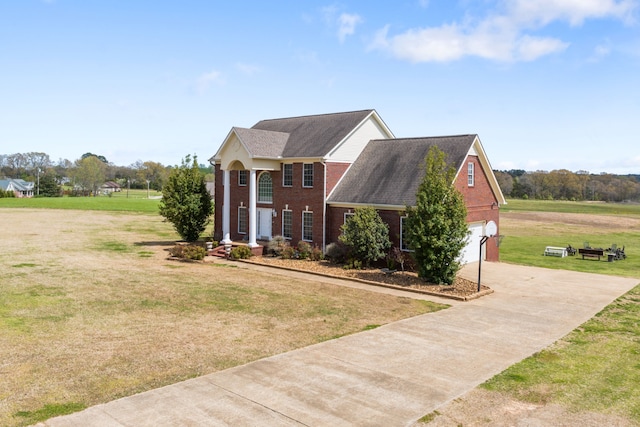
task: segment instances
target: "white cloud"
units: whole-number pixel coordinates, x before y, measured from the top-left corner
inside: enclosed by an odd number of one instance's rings
[[[509,14],[522,22],[536,23],[541,26],[557,20],[567,21],[573,26],[581,25],[585,20],[611,17],[627,21],[632,19],[632,13],[638,7],[637,0],[519,0],[511,0],[508,4]]]
[[[613,18],[631,22],[633,13],[638,5],[638,0],[506,0],[500,3],[505,6],[504,11],[494,10],[481,20],[475,20],[467,16],[462,22],[446,24],[438,27],[414,28],[390,37],[388,25],[377,32],[368,49],[386,51],[400,59],[415,62],[449,62],[472,56],[498,61],[532,61],[544,56],[564,51],[568,48],[569,43],[553,37],[539,37],[534,34],[535,30],[556,21],[567,21],[571,26],[580,25],[588,19]]]
[[[363,19],[359,14],[340,13],[340,8],[336,4],[322,8],[323,17],[326,23],[333,31],[337,26],[337,36],[341,43],[343,43],[347,36],[355,35],[356,25],[363,23]]]
[[[258,66],[253,65],[244,63],[237,63],[236,65],[236,69],[242,73],[242,74],[249,75],[249,76],[254,75],[260,72],[261,70],[262,69]]]
[[[217,84],[222,84],[223,82],[222,75],[219,71],[213,70],[203,74],[197,78],[195,85],[196,90],[198,94],[202,94],[206,92],[212,84],[216,83]]]
[[[338,37],[341,43],[345,40],[346,36],[354,35],[355,29],[358,24],[362,23],[362,19],[359,15],[355,14],[342,13],[339,17],[338,20],[339,27],[338,32]]]

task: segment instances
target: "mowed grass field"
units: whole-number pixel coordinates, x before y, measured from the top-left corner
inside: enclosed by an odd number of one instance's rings
[[[640,425],[640,285],[619,298],[593,318],[550,347],[511,367],[482,386],[486,390],[503,394],[536,407],[542,405],[560,405],[572,413],[595,412],[619,417],[598,425]],[[640,205],[618,204],[524,201],[510,200],[501,212],[501,228],[505,235],[501,247],[501,261],[545,267],[631,277],[640,278]],[[594,247],[625,246],[628,259],[611,263],[604,260],[582,260],[580,256],[560,258],[542,256],[545,245],[583,247],[583,241]],[[588,415],[576,419],[589,420]]]
[[[209,265],[167,262],[165,251],[178,236],[153,212],[122,207],[123,202],[114,197],[112,211],[48,209],[42,198],[26,208],[11,208],[0,198],[0,220],[9,225],[3,233],[4,255],[0,265],[4,276],[0,288],[0,425],[17,426],[184,379],[392,321],[442,307],[308,282],[292,281],[277,275],[259,275],[232,263]],[[640,287],[635,288],[558,343],[507,370],[484,385],[484,389],[537,405],[559,404],[574,412],[594,411],[618,415],[632,423],[640,423]],[[501,210],[501,261],[506,262],[640,278],[639,205],[624,205],[510,200]],[[545,245],[581,247],[584,241],[596,246],[625,245],[628,259],[615,262],[583,260],[579,257],[556,258],[542,256]]]
[[[0,426],[21,426],[103,402],[248,362],[401,319],[445,308],[438,304],[291,278],[283,275],[257,273],[241,263],[185,263],[167,260],[167,250],[179,238],[157,213],[97,210],[45,209],[45,199],[32,199],[34,207],[7,207],[14,199],[2,199],[0,203],[0,222],[3,226],[0,291]],[[105,197],[117,207],[124,203]]]

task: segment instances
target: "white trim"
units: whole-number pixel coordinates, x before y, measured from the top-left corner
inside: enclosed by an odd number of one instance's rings
[[[268,171],[262,171],[257,177],[257,203],[264,204],[273,204],[273,179],[270,172]],[[260,199],[260,179],[267,174],[268,174],[270,178],[271,182],[271,200],[269,201],[265,201]]]
[[[313,188],[313,183],[315,179],[315,170],[314,163],[302,163],[302,188]],[[311,176],[312,184],[309,186],[305,185],[305,166],[308,166],[306,165],[311,165]]]
[[[286,239],[291,240],[293,235],[293,210],[289,209],[282,209],[282,215],[281,230],[282,236]],[[284,231],[285,219],[285,212],[290,212],[291,214],[290,218],[291,220],[290,229],[291,227],[291,236],[286,236]]]
[[[344,212],[343,217],[343,226],[346,222],[347,218],[347,216],[354,216],[355,214],[356,213],[349,211],[351,212]]]
[[[287,188],[289,188],[293,186],[293,163],[283,163],[282,166],[282,187]],[[286,165],[291,167],[291,184],[287,185],[286,183],[285,185],[285,175],[286,177],[285,169]]]
[[[377,210],[387,210],[402,211],[406,210],[406,205],[387,205],[364,203],[337,202],[328,202],[328,205],[332,207],[345,208],[371,207]]]
[[[248,171],[246,170],[237,170],[237,178],[238,186],[241,187],[246,187],[247,185],[248,175]],[[241,172],[244,172],[245,182],[246,183],[242,184],[240,179],[241,175]]]
[[[248,231],[249,230],[241,231],[240,226],[240,215],[241,209],[244,209],[244,214],[245,226],[248,230],[248,220],[247,207],[245,206],[238,206],[237,213],[237,230],[238,234],[241,234],[246,235]]]
[[[467,162],[467,186],[470,187],[474,187],[475,185],[475,163],[471,161]]]
[[[301,240],[308,242],[312,242],[313,240],[313,211],[306,210],[302,212],[301,220],[302,218],[301,230],[302,234],[301,235]],[[305,232],[304,234],[305,226],[305,214],[311,214],[311,239],[305,239]]]

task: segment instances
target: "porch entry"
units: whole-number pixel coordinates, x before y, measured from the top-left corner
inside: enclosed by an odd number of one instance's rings
[[[257,238],[261,240],[271,240],[272,236],[272,208],[257,208],[256,212],[257,214]]]

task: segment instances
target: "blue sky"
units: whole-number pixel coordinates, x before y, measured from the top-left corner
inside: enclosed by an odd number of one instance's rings
[[[640,0],[511,0],[281,1],[232,1],[3,0],[0,4],[0,154],[35,151],[47,152],[55,162],[61,158],[76,160],[85,152],[100,154],[119,166],[150,160],[169,165],[178,164],[186,154],[196,154],[202,163],[214,154],[232,126],[248,127],[263,119],[375,108],[397,137],[478,133],[494,169],[561,170],[640,174]]]

